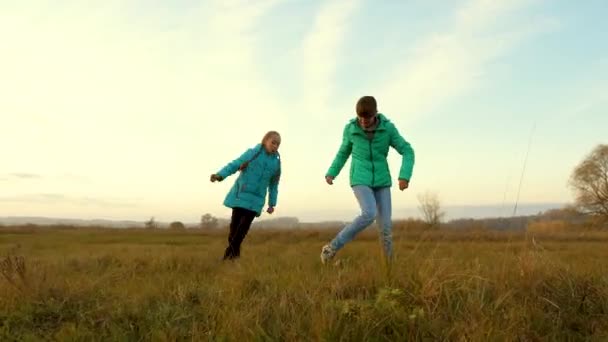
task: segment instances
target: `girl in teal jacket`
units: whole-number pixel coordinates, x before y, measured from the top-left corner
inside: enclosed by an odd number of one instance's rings
[[[255,217],[260,217],[268,193],[268,213],[272,214],[277,203],[278,187],[281,172],[280,159],[278,151],[281,142],[281,138],[278,132],[270,131],[264,137],[261,144],[249,149],[238,158],[229,163],[218,172],[210,177],[211,182],[221,181],[240,170],[240,174],[226,196],[223,204],[232,209],[232,214],[227,247],[224,254],[224,260],[239,258],[241,244],[248,232]]]
[[[408,188],[412,173],[415,159],[412,147],[400,134],[394,124],[383,114],[378,113],[376,100],[370,96],[363,96],[356,104],[357,117],[348,122],[343,131],[342,143],[333,162],[326,174],[326,182],[331,185],[342,169],[348,158],[352,155],[350,170],[350,184],[361,209],[361,214],[351,223],[342,229],[333,240],[322,248],[321,261],[325,263],[334,257],[337,251],[350,241],[361,231],[378,219],[385,255],[390,260],[392,256],[391,188],[392,182],[387,159],[389,147],[393,147],[397,152],[403,156],[398,178],[400,191]]]

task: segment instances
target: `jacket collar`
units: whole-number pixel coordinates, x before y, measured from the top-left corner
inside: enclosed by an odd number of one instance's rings
[[[359,126],[357,118],[356,117],[352,119],[351,119],[349,123],[350,123],[350,130],[351,134],[365,134],[365,131]],[[388,121],[389,121],[382,113],[378,113],[376,117],[377,117],[378,121],[378,124],[375,130],[377,132],[386,130],[386,126]]]

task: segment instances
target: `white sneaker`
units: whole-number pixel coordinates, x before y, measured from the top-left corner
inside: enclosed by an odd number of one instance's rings
[[[323,246],[320,257],[321,257],[321,261],[324,265],[325,264],[329,261],[335,256],[336,252],[330,245],[326,245],[324,246]]]

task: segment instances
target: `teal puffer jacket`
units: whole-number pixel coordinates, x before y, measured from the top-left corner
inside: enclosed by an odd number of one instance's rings
[[[349,121],[344,128],[342,143],[331,165],[326,174],[328,176],[337,177],[351,154],[352,156],[350,171],[350,186],[363,185],[373,187],[386,187],[392,185],[391,176],[387,159],[389,147],[393,147],[397,152],[403,156],[398,179],[411,180],[415,158],[414,151],[410,144],[402,137],[393,123],[380,113],[376,116],[379,121],[372,139],[368,139],[366,132],[359,125],[356,118]]]
[[[256,216],[260,216],[268,194],[268,205],[272,207],[276,206],[277,202],[279,178],[280,178],[280,162],[279,155],[267,153],[260,143],[254,147],[249,149],[238,158],[229,163],[217,173],[220,176],[224,179],[238,171],[239,167],[245,162],[249,162],[247,167],[242,171],[226,196],[224,201],[224,205],[230,208],[234,208],[238,207],[250,210],[256,212]]]

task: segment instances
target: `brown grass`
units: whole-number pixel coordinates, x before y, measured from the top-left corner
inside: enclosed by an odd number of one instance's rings
[[[0,340],[56,339],[61,340],[305,340],[351,341],[460,340],[481,341],[608,340],[608,233],[599,231],[527,232],[500,232],[483,230],[426,232],[398,229],[395,233],[395,262],[390,270],[383,267],[377,235],[373,230],[364,233],[339,253],[337,265],[322,266],[319,261],[320,248],[336,232],[325,230],[275,231],[254,229],[245,241],[241,261],[224,263],[220,261],[226,238],[226,231],[189,231],[86,229],[28,229],[2,228],[0,232],[1,279],[0,284]]]

